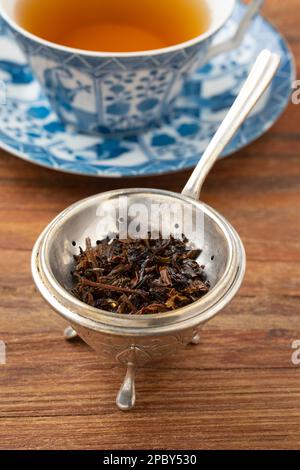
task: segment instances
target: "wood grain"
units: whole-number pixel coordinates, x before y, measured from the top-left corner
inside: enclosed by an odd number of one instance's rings
[[[7,344],[7,365],[0,367],[0,449],[15,449],[142,449],[229,449],[283,449],[300,447],[300,368],[291,363],[292,342],[300,337],[300,159],[299,106],[290,105],[284,115],[267,135],[235,155],[218,163],[208,179],[203,195],[205,201],[225,215],[241,234],[247,250],[248,266],[245,282],[238,296],[226,310],[207,325],[203,332],[201,346],[184,351],[160,364],[139,371],[137,379],[138,406],[132,413],[122,414],[113,404],[124,372],[112,362],[101,363],[94,353],[81,342],[65,343],[62,338],[63,322],[50,311],[33,287],[29,265],[32,246],[44,226],[60,211],[78,199],[122,185],[127,187],[142,186],[181,190],[188,176],[188,172],[163,177],[119,180],[106,180],[60,174],[37,167],[1,152],[0,165],[0,337]],[[297,13],[298,1],[268,0],[265,13],[286,35],[296,56],[299,76],[300,36]]]

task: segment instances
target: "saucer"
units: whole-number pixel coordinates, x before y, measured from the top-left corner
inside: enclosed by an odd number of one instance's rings
[[[196,163],[231,106],[259,52],[266,47],[281,56],[281,66],[270,88],[222,155],[227,156],[244,147],[265,133],[277,120],[287,105],[290,96],[292,83],[295,79],[295,68],[292,54],[282,36],[267,20],[258,15],[254,20],[242,44],[238,49],[218,57],[189,76],[169,118],[150,130],[135,136],[115,138],[108,138],[77,133],[74,129],[59,122],[42,92],[37,81],[33,77],[23,54],[0,18],[0,79],[5,85],[0,88],[0,147],[17,156],[33,163],[64,172],[86,175],[108,177],[142,176],[162,174],[192,168]],[[234,31],[245,9],[245,5],[238,4],[232,18],[218,36],[218,40],[223,40]]]

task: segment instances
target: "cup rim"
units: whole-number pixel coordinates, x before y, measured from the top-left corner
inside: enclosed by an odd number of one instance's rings
[[[128,52],[105,52],[91,51],[78,48],[74,48],[46,40],[28,31],[17,23],[5,10],[0,0],[0,18],[2,17],[10,26],[13,29],[23,36],[39,44],[52,49],[67,53],[80,55],[85,57],[100,58],[120,58],[118,59],[126,58],[147,57],[158,56],[179,51],[196,45],[210,38],[214,35],[221,29],[231,16],[234,10],[236,4],[236,0],[227,0],[231,3],[223,19],[218,22],[206,32],[190,40],[170,46],[162,48],[144,51]]]
[[[139,334],[143,331],[146,335],[158,330],[161,332],[186,328],[187,324],[192,325],[201,323],[210,319],[229,303],[238,290],[242,282],[245,272],[246,261],[244,247],[237,233],[225,219],[213,209],[201,202],[196,201],[179,194],[168,191],[139,188],[130,191],[138,192],[143,191],[158,193],[178,197],[197,206],[216,222],[226,237],[230,253],[225,272],[215,287],[204,297],[186,307],[162,314],[152,314],[142,317],[134,315],[127,317],[113,313],[96,309],[83,303],[70,294],[55,278],[50,267],[47,252],[52,234],[66,217],[70,217],[95,198],[111,194],[122,193],[123,190],[117,190],[95,195],[74,204],[57,216],[44,231],[36,243],[32,255],[32,272],[35,283],[42,296],[57,312],[73,324],[78,324],[102,331],[126,334]]]

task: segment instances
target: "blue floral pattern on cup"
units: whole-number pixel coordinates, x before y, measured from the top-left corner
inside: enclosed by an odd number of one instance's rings
[[[142,57],[132,57],[111,58],[87,56],[72,53],[65,50],[53,49],[42,45],[12,29],[13,34],[27,57],[54,110],[62,121],[74,125],[79,130],[90,133],[114,134],[128,131],[132,133],[151,126],[168,113],[174,99],[179,93],[185,76],[196,63],[200,65],[204,59],[208,48],[211,42],[211,38],[197,44],[178,51]]]
[[[225,56],[221,56],[189,75],[170,115],[149,131],[122,138],[78,134],[71,126],[65,126],[53,111],[36,80],[32,76],[28,63],[5,24],[0,19],[0,81],[4,79],[7,89],[7,100],[0,108],[0,146],[29,161],[60,171],[99,176],[130,176],[160,174],[194,166],[235,98],[257,55],[266,44],[273,51],[279,53],[282,59],[281,67],[274,81],[271,89],[225,151],[227,155],[245,146],[268,130],[282,112],[288,102],[295,73],[293,58],[283,38],[266,20],[259,15],[254,21],[241,47]],[[113,119],[118,115],[118,96],[130,83],[124,85],[119,83],[118,74],[116,70],[104,89]],[[81,94],[88,98],[90,84],[80,77],[73,87],[74,101]],[[243,13],[244,7],[239,4],[232,19],[221,34],[225,36],[231,34]],[[150,84],[141,80],[137,86],[144,86],[145,95],[149,86],[155,86],[160,93],[161,74],[159,72],[150,78]],[[63,82],[69,93],[68,74],[58,69],[46,79]],[[151,113],[152,103],[145,98],[141,105],[145,113]],[[135,75],[128,74],[126,80],[135,80]],[[68,113],[68,104],[62,107],[62,112]]]

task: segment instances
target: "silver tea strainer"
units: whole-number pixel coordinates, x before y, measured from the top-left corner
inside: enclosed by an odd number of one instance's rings
[[[280,61],[277,55],[265,50],[259,56],[246,82],[231,109],[209,145],[181,194],[153,189],[134,189],[118,190],[99,194],[78,202],[65,210],[46,228],[39,238],[33,250],[32,267],[33,278],[40,293],[53,309],[71,325],[65,332],[65,337],[70,340],[77,334],[98,353],[105,357],[110,356],[127,368],[126,377],[117,396],[117,406],[122,410],[129,410],[135,405],[135,372],[138,367],[150,362],[164,357],[182,346],[200,343],[199,329],[229,303],[238,291],[244,277],[246,261],[243,245],[237,233],[225,219],[213,209],[199,201],[200,192],[207,175],[219,156],[267,88],[276,72]],[[90,237],[93,243],[114,229],[113,221],[106,221],[105,234],[97,216],[108,203],[117,213],[120,196],[126,197],[129,206],[140,202],[147,208],[154,204],[170,204],[175,203],[184,210],[188,209],[196,215],[201,215],[204,223],[204,238],[195,232],[191,242],[203,251],[198,262],[206,266],[206,271],[211,284],[211,289],[208,294],[198,301],[186,307],[167,313],[140,316],[134,315],[120,315],[96,309],[81,302],[69,293],[72,282],[71,270],[73,266],[73,256],[78,253],[78,245],[84,245],[86,236]]]

